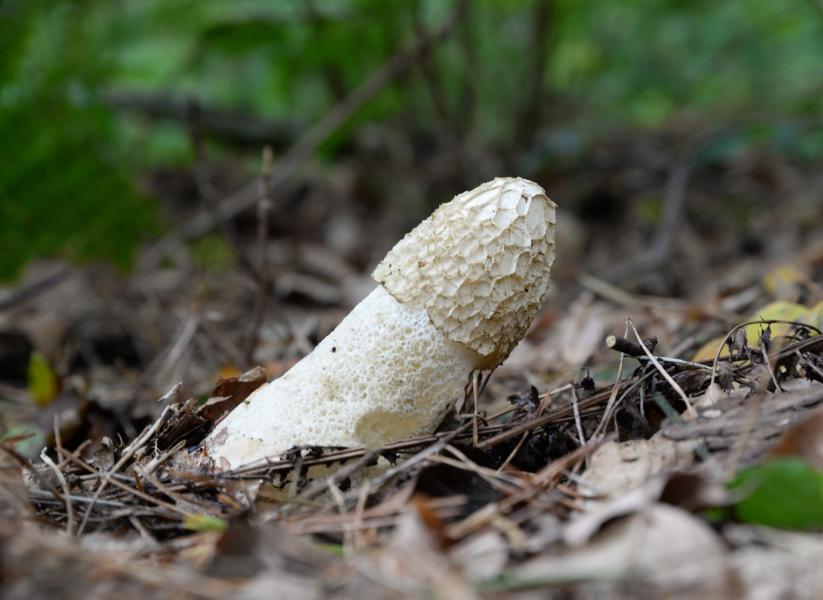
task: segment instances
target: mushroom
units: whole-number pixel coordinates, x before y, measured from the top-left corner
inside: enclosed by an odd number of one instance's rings
[[[520,341],[548,293],[554,257],[555,205],[539,185],[521,178],[496,178],[445,203],[395,245],[372,273],[379,285],[308,355],[281,377],[259,388],[224,419],[206,439],[206,452],[216,463],[236,467],[267,457],[282,455],[291,447],[304,445],[377,447],[406,438],[434,431],[454,401],[462,397],[472,371],[496,368]]]

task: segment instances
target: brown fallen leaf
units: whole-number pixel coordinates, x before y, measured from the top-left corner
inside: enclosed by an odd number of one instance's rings
[[[442,550],[435,533],[430,530],[417,508],[412,503],[412,509],[399,516],[396,528],[390,540],[383,550],[369,557],[362,557],[363,563],[360,568],[365,572],[376,573],[381,580],[391,582],[393,588],[406,595],[425,596],[441,600],[475,600],[479,597],[472,587],[460,576],[459,569]]]
[[[254,391],[267,381],[266,372],[258,366],[238,376],[222,379],[217,383],[209,399],[198,411],[198,415],[214,423],[242,402]]]
[[[693,463],[693,452],[699,440],[674,441],[657,434],[647,440],[636,440],[624,442],[611,441],[602,445],[589,457],[587,470],[583,473],[583,478],[589,490],[599,495],[618,497],[642,485],[660,473],[685,468]]]
[[[666,591],[667,597],[737,597],[738,584],[729,560],[729,551],[715,531],[702,520],[679,508],[662,504],[652,504],[644,510],[613,523],[584,546],[534,558],[504,574],[511,579],[536,585],[585,580],[642,582],[655,587],[658,592]]]
[[[809,465],[818,470],[823,471],[823,406],[811,412],[808,418],[793,426],[784,433],[776,447],[772,451],[772,455],[783,456],[797,456],[803,458]]]

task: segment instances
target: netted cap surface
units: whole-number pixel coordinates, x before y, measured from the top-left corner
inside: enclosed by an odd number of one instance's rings
[[[450,340],[460,343],[484,357],[494,366],[503,361],[520,340],[539,309],[549,289],[555,256],[554,237],[556,206],[537,183],[520,178],[496,178],[443,204],[429,217],[396,244],[372,274],[399,302],[423,305],[434,326]]]

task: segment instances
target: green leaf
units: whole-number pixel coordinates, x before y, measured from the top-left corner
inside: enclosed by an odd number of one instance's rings
[[[731,484],[731,488],[746,494],[744,498],[737,503],[734,510],[738,519],[745,522],[786,529],[813,529],[823,527],[823,473],[815,470],[798,457],[774,458],[766,463],[741,471]]]
[[[225,531],[229,524],[222,518],[206,514],[191,514],[186,516],[183,522],[183,528],[192,531]]]
[[[50,405],[54,400],[58,393],[58,382],[57,377],[42,355],[36,352],[31,355],[27,371],[27,382],[30,395],[34,403],[40,407],[45,407]]]

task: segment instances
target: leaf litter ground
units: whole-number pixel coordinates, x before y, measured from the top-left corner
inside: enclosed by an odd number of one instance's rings
[[[241,318],[224,309],[255,290],[232,273],[204,276],[194,297],[201,301],[220,289],[220,305],[164,311],[163,286],[176,295],[181,282],[193,281],[190,270],[163,275],[139,272],[127,282],[99,268],[69,269],[57,297],[117,314],[88,289],[118,289],[125,303],[142,306],[138,314],[89,323],[72,320],[73,336],[28,374],[28,388],[4,384],[10,427],[3,442],[2,541],[4,583],[11,597],[35,597],[55,590],[67,597],[86,593],[198,597],[389,598],[426,594],[444,598],[525,597],[535,588],[557,595],[769,597],[785,592],[813,598],[823,587],[813,563],[823,550],[823,515],[813,507],[821,498],[823,359],[820,277],[823,251],[814,245],[801,249],[790,266],[752,272],[699,303],[628,292],[603,279],[579,273],[575,290],[552,301],[525,341],[495,374],[478,373],[437,433],[375,449],[303,447],[275,460],[228,471],[207,470],[184,460],[223,415],[266,380],[283,372],[342,316],[338,308],[297,312],[271,319],[253,352],[263,366],[241,374],[225,366],[241,364],[246,340]],[[342,282],[330,303],[329,289],[305,274],[291,280],[318,305],[341,303]],[[70,310],[45,292],[21,319]],[[162,352],[146,352],[142,345],[174,330]],[[315,265],[335,260],[315,247]],[[39,435],[47,443],[44,452],[30,442]],[[153,300],[141,296],[150,278]],[[116,360],[101,360],[105,344]],[[803,305],[778,300],[803,298]]]

